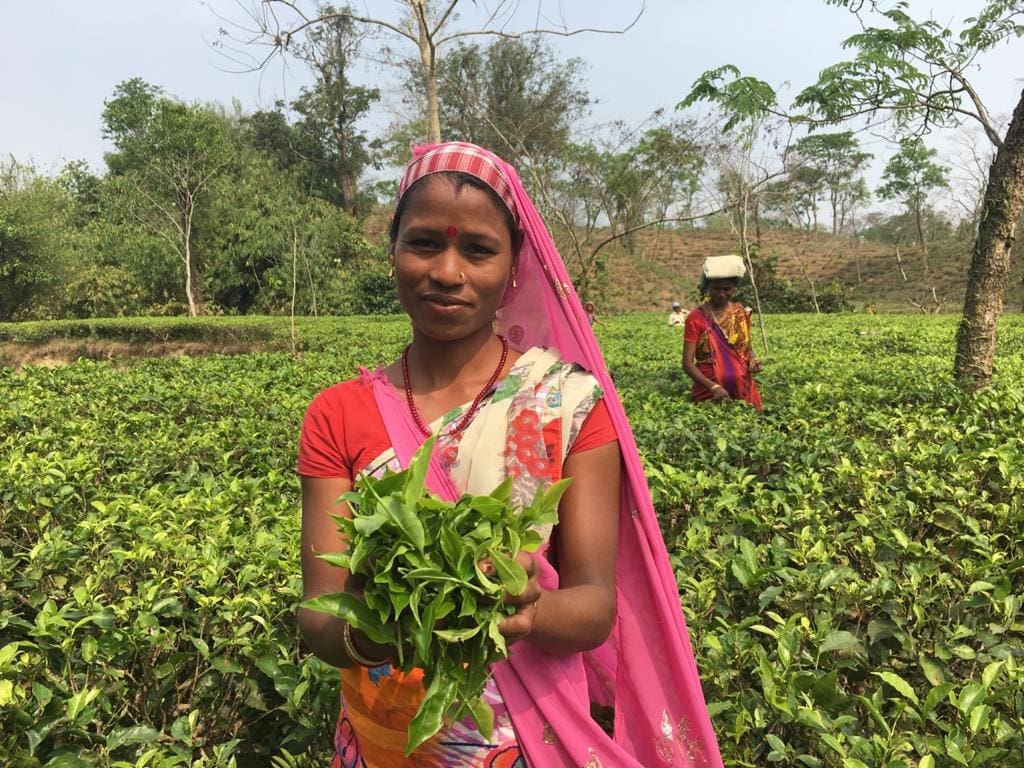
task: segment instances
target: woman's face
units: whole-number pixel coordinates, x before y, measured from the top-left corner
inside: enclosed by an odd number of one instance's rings
[[[467,184],[456,187],[450,179],[442,176],[428,177],[411,192],[400,219],[393,248],[398,296],[415,329],[432,339],[447,341],[462,339],[490,328],[505,292],[515,257],[506,215],[486,191]]]
[[[711,280],[708,285],[708,295],[711,304],[717,308],[726,306],[731,300],[736,291],[736,286],[734,282],[730,280]]]

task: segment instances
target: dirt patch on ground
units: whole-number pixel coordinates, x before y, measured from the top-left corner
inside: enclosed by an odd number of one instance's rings
[[[0,366],[11,366],[16,368],[28,365],[54,367],[71,363],[81,359],[113,361],[128,358],[169,357],[184,357],[223,354],[231,355],[273,351],[270,344],[197,342],[128,342],[109,340],[74,339],[52,341],[37,345],[10,343],[0,343]]]

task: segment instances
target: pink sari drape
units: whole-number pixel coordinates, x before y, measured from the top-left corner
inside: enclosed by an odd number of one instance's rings
[[[650,496],[632,431],[589,323],[549,233],[512,167],[499,158],[472,146],[473,151],[486,153],[508,182],[524,240],[520,251],[516,290],[510,289],[498,317],[499,330],[519,351],[535,346],[558,348],[564,361],[577,363],[598,378],[619,442],[625,468],[620,504],[618,553],[616,565],[617,615],[611,637],[600,648],[585,654],[555,656],[538,650],[525,640],[514,645],[509,659],[494,666],[494,675],[529,765],[541,768],[564,766],[595,768],[715,767],[723,765],[703,695],[676,584]],[[378,380],[376,399],[397,456],[404,467],[424,439],[403,401]],[[609,737],[590,716],[591,700],[615,705],[614,737]],[[428,486],[442,498],[455,499],[457,492],[438,461],[428,474]],[[544,558],[539,558],[542,587],[556,590],[559,576]],[[417,147],[418,155],[459,145]]]

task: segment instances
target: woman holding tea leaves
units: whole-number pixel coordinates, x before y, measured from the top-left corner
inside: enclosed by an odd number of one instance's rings
[[[573,478],[558,507],[558,522],[536,554],[521,551],[516,558],[529,575],[525,591],[505,598],[516,610],[499,627],[511,650],[508,660],[494,664],[485,696],[496,712],[493,735],[484,739],[470,721],[451,723],[404,758],[406,729],[424,694],[421,670],[404,674],[390,663],[396,654],[330,614],[300,609],[299,626],[315,655],[342,668],[342,706],[336,736],[336,766],[588,766],[720,766],[721,761],[704,702],[678,600],[678,594],[627,421],[582,308],[547,231],[512,167],[486,150],[461,142],[418,148],[401,181],[391,232],[391,256],[399,297],[412,323],[412,340],[397,362],[325,390],[312,402],[304,421],[299,457],[303,494],[302,560],[305,598],[357,588],[344,569],[325,564],[316,555],[345,549],[330,513],[348,513],[336,500],[364,475],[404,466],[428,436],[437,435],[426,483],[439,497],[453,501],[463,493],[486,494],[511,477],[513,504],[523,506],[559,478]],[[591,703],[615,707],[613,736],[590,717]]]

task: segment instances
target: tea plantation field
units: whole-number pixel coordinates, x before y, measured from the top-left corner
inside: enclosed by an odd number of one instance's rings
[[[956,318],[893,316],[768,316],[770,348],[760,380],[766,406],[760,417],[741,404],[694,407],[679,365],[681,334],[656,313],[605,319],[598,331],[641,446],[727,766],[1024,766],[1024,318],[1003,318],[996,384],[975,398],[964,396],[948,383]],[[399,353],[408,333],[403,318],[306,320],[298,328],[303,352],[76,363],[58,367],[0,368],[0,766],[291,766],[328,764],[337,688],[334,671],[310,658],[297,640],[294,617],[299,590],[296,440],[305,406],[318,389]],[[287,339],[287,321],[261,320],[261,335]]]

